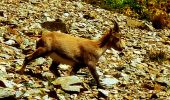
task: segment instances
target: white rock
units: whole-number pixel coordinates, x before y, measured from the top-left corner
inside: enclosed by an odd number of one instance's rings
[[[111,85],[116,84],[120,81],[115,78],[104,78],[103,80],[102,78],[102,83],[108,86],[113,86]]]
[[[169,77],[158,77],[157,79],[156,77],[156,81],[161,83],[165,83],[166,85],[170,86],[170,81]]]
[[[83,18],[83,14],[82,13],[78,13],[79,17],[82,18]]]
[[[113,56],[111,58],[112,61],[117,61],[117,58]]]
[[[17,98],[21,96],[21,95],[24,93],[20,91],[16,91],[15,94]]]
[[[8,76],[7,75],[6,71],[4,71],[0,69],[0,79],[1,81],[6,80],[4,79]],[[4,66],[0,66],[0,68],[2,67]],[[3,67],[2,69],[4,69]],[[6,69],[5,68],[5,70],[6,70]]]
[[[132,60],[131,61],[130,65],[136,67],[136,63],[137,64],[141,63],[142,59],[143,58],[136,58]]]
[[[49,72],[44,72],[43,71],[42,76],[48,78],[49,79],[53,77],[54,76],[53,73]]]
[[[96,34],[94,34],[96,35],[92,38],[96,40],[100,38],[101,36],[102,35],[98,33]]]
[[[154,28],[151,23],[145,22],[144,22],[146,29],[151,30],[149,31],[154,31]]]
[[[15,41],[13,40],[9,40],[5,42],[5,44],[10,45],[16,44],[15,43]]]
[[[39,96],[35,96],[35,99],[40,100],[42,98]]]
[[[141,50],[141,54],[146,54],[146,50]]]
[[[107,66],[112,69],[113,68],[119,67],[118,66],[118,65],[114,63],[110,64]]]
[[[129,80],[129,75],[122,73],[121,72],[121,76],[127,81]]]
[[[41,57],[35,60],[37,61],[33,63],[35,63],[35,65],[41,65],[47,60]]]
[[[77,94],[74,94],[69,97],[72,99],[77,98]]]
[[[27,92],[26,91],[23,95],[23,97],[27,97],[31,95]]]
[[[112,50],[107,49],[106,52],[107,53],[112,54],[113,53]]]
[[[50,16],[47,12],[46,12],[45,11],[44,16],[47,16],[45,17]]]
[[[78,84],[79,82],[79,84],[83,82],[78,78],[80,77],[74,76],[66,76],[64,77],[60,77],[56,79],[56,80],[52,82],[54,85],[60,85],[61,86],[63,90],[73,92],[80,92],[80,89],[83,88],[82,86],[78,85],[72,85],[74,84]]]
[[[57,94],[57,95],[59,99],[60,100],[66,100],[65,96],[64,96],[61,94]]]
[[[6,72],[6,67],[1,65],[0,66],[0,76],[1,78],[1,74],[5,74]]]
[[[44,95],[46,96],[43,96],[43,100],[51,100],[48,95]]]
[[[33,84],[35,83],[31,80],[29,80],[28,82],[29,84]]]
[[[82,6],[81,2],[79,3],[80,2],[76,2],[76,4],[79,9],[83,8],[83,4]]]
[[[106,60],[107,59],[103,56],[102,55],[99,59],[99,62],[105,62]]]
[[[16,64],[22,65],[23,64],[23,60],[19,59],[13,60],[17,63]]]
[[[54,21],[56,20],[49,17],[46,17],[46,20],[49,21]]]
[[[67,70],[71,67],[70,66],[65,64],[61,64],[57,67],[61,70]]]
[[[156,74],[150,74],[150,77],[154,82],[156,78]]]
[[[98,75],[102,76],[104,74],[100,71],[99,67],[96,67],[96,68]]]
[[[5,40],[4,39],[3,37],[0,37],[0,41],[1,43]]]
[[[30,27],[30,29],[38,28],[42,28],[40,23],[33,23]]]
[[[6,54],[0,54],[0,57],[7,59],[8,59],[12,56],[10,56]]]
[[[63,15],[66,17],[70,16],[69,15],[69,13],[64,13]]]
[[[136,50],[132,51],[136,54],[141,54],[141,52],[139,51],[134,51]]]
[[[11,89],[7,88],[0,88],[0,99],[2,99],[6,97],[10,97],[15,95],[15,91]]]
[[[87,25],[84,23],[79,23],[79,27],[82,28],[86,27]]]
[[[17,85],[14,83],[14,82],[6,80],[3,80],[3,84],[4,83],[6,87],[12,88]]]
[[[102,94],[107,97],[109,96],[110,91],[101,89],[98,89],[98,91]]]

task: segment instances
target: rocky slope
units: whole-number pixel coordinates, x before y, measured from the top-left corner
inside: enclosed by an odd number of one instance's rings
[[[0,87],[0,98],[33,99],[47,99],[51,100],[55,99],[66,100],[75,100],[79,99],[84,100],[106,100],[143,99],[162,99],[166,100],[170,99],[170,34],[170,30],[168,29],[157,30],[153,28],[149,22],[147,22],[131,18],[115,12],[102,9],[80,1],[56,0],[1,0],[0,3]],[[28,65],[26,73],[23,76],[15,72],[23,65],[24,57],[32,52],[35,48],[35,43],[39,38],[41,31],[46,30],[54,31],[59,30],[63,31],[71,35],[94,39],[98,39],[109,27],[112,27],[114,20],[118,22],[124,42],[126,45],[125,49],[122,53],[118,52],[113,49],[109,50],[101,57],[99,62],[97,65],[97,69],[103,84],[105,85],[106,89],[96,89],[93,79],[87,69],[81,69],[76,76],[84,82],[80,84],[83,89],[75,93],[73,89],[66,91],[61,87],[55,86],[54,77],[48,69],[51,63],[51,59],[49,57],[43,58],[39,58]],[[69,66],[61,64],[60,69],[63,76],[65,75]]]

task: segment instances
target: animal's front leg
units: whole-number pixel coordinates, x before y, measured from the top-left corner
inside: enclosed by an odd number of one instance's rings
[[[91,61],[89,61],[87,65],[88,65],[88,68],[96,82],[97,86],[97,88],[105,88],[100,84],[99,80],[99,76],[96,70],[95,63]]]
[[[57,76],[60,77],[61,76],[58,70],[58,65],[61,64],[54,61],[52,61],[52,63],[49,69],[57,78]]]
[[[42,56],[47,53],[47,49],[44,47],[39,47],[34,53],[26,57],[24,61],[23,65],[21,69],[17,71],[18,73],[23,74],[27,64],[31,61],[37,58]]]

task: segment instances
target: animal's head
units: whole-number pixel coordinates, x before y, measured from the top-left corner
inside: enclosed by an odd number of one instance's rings
[[[118,51],[122,51],[124,48],[125,47],[124,44],[123,39],[122,41],[121,37],[113,35],[111,42],[111,44],[110,44],[112,48],[113,48]]]
[[[99,44],[101,49],[103,47],[107,49],[114,48],[115,50],[122,51],[124,47],[123,43],[121,39],[121,36],[119,32],[119,27],[117,23],[118,22],[114,22],[114,28],[110,28],[109,32],[108,30],[106,34],[105,32],[105,35],[103,37],[99,39]]]
[[[115,50],[122,51],[124,49],[125,45],[123,41],[120,33],[119,32],[119,27],[117,23],[118,22],[114,22],[114,28],[109,30],[111,31],[108,33],[110,33],[112,38],[111,37],[110,47],[114,48]]]

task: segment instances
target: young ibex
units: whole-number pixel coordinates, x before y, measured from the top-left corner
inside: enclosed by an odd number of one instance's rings
[[[120,37],[119,33],[119,28],[117,22],[114,22],[114,28],[112,28],[103,36],[98,40],[91,40],[83,38],[75,37],[72,36],[61,32],[60,31],[52,32],[48,32],[44,33],[40,39],[37,43],[37,48],[35,52],[29,56],[26,57],[24,61],[23,67],[18,71],[21,73],[23,73],[26,66],[29,62],[39,57],[45,56],[49,56],[53,59],[52,64],[50,67],[50,71],[52,71],[55,75],[59,75],[58,74],[57,66],[61,63],[62,64],[67,64],[72,66],[72,70],[70,74],[75,74],[80,68],[85,67],[87,66],[92,75],[96,82],[98,87],[102,87],[99,81],[99,76],[96,71],[96,67],[95,66],[99,58],[106,50],[111,48],[112,47],[116,50],[121,51],[123,48]]]

